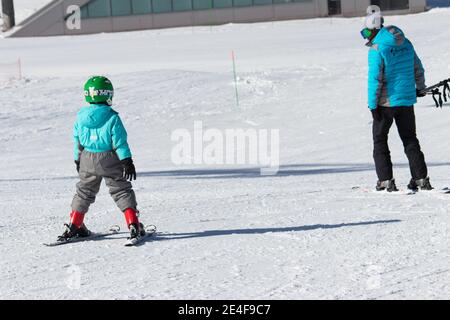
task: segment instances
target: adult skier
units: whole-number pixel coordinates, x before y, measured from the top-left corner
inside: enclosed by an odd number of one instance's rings
[[[362,36],[369,41],[366,46],[370,47],[368,55],[369,70],[368,77],[368,105],[373,117],[373,133],[374,149],[373,153],[378,179],[376,187],[377,191],[387,190],[389,192],[398,191],[393,176],[392,164],[388,144],[388,135],[391,125],[395,122],[408,159],[412,177],[407,189],[415,191],[420,190],[431,190],[426,163],[416,133],[414,105],[417,101],[417,97],[421,97],[425,95],[422,91],[426,88],[423,66],[411,43],[397,26],[383,26],[384,19],[380,11],[371,6],[368,10],[369,15],[365,19],[365,27],[361,32]]]
[[[117,205],[124,214],[127,225],[130,231],[130,240],[135,240],[146,234],[143,225],[139,222],[136,198],[130,181],[136,178],[136,172],[129,146],[127,142],[127,133],[117,112],[112,109],[112,101],[114,93],[113,84],[104,76],[94,76],[87,81],[84,87],[85,98],[89,105],[81,108],[77,115],[73,131],[74,141],[74,159],[80,180],[76,186],[76,193],[72,202],[72,210],[69,224],[66,224],[66,231],[57,239],[63,241],[81,237],[88,237],[91,233],[83,222],[90,205],[94,202],[102,181],[104,179],[111,195]]]

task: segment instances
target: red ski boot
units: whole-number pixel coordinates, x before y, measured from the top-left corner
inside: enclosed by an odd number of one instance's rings
[[[73,238],[86,237],[87,237],[91,235],[91,233],[87,228],[83,222],[85,214],[77,211],[72,211],[70,214],[70,222],[69,224],[65,224],[66,229],[62,235],[58,237],[58,241],[66,241]]]
[[[127,225],[130,231],[130,237],[127,239],[132,242],[137,241],[138,241],[140,237],[142,237],[146,235],[145,228],[143,224],[139,222],[138,215],[138,211],[133,208],[129,208],[124,211],[124,213]]]

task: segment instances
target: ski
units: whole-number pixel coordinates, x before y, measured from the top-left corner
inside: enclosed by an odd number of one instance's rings
[[[445,188],[441,189],[436,189],[424,191],[422,191],[422,193],[432,195],[438,195],[436,194],[446,195],[450,194],[450,189],[448,188]]]
[[[352,190],[359,190],[365,193],[372,193],[380,195],[394,196],[409,195],[414,195],[418,192],[417,191],[409,190],[401,190],[390,192],[389,192],[385,190],[381,191],[377,191],[374,187],[374,189],[365,188],[357,186],[353,187],[352,186]]]
[[[414,195],[418,192],[411,190],[401,190],[390,192],[389,192],[385,190],[381,191],[373,190],[373,192],[381,195],[394,196],[410,195]]]
[[[383,195],[393,195],[391,196],[399,195],[405,195],[426,194],[450,194],[450,187],[446,187],[442,189],[424,190],[401,190],[393,192],[382,191],[378,191],[374,189],[365,188],[363,187],[355,186],[351,188],[353,189],[351,190],[357,190],[361,191],[365,193],[371,193]]]
[[[150,225],[145,227],[145,235],[141,236],[137,238],[131,239],[127,239],[126,243],[124,245],[127,247],[135,246],[145,241],[146,239],[155,235],[157,231],[157,227],[153,225]]]
[[[113,226],[106,232],[91,232],[91,234],[87,237],[81,237],[66,239],[61,240],[57,240],[53,242],[45,243],[43,245],[48,247],[52,247],[57,246],[68,244],[81,242],[88,241],[95,239],[102,238],[119,233],[121,227],[117,226]]]

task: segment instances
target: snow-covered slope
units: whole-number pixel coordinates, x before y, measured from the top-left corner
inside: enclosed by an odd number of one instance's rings
[[[437,193],[420,193],[413,196],[379,194],[365,191],[374,187],[376,178],[372,162],[371,117],[366,106],[367,49],[359,35],[363,19],[342,19],[337,18],[242,25],[233,25],[73,37],[29,39],[0,39],[0,52],[4,60],[22,59],[25,79],[3,86],[0,91],[0,151],[0,203],[3,209],[0,218],[0,298],[92,298],[179,299],[183,298],[320,299],[348,298],[363,299],[433,298],[448,299],[450,295],[450,218],[448,214],[450,196]],[[129,133],[129,140],[139,174],[135,186],[143,221],[157,225],[163,234],[139,248],[123,248],[125,233],[107,239],[53,248],[41,246],[62,231],[77,180],[72,157],[71,130],[77,109],[83,104],[81,88],[88,76],[97,73],[107,74],[116,86],[115,108],[120,112]],[[174,144],[170,138],[174,129],[185,128],[193,132],[194,121],[202,121],[205,128],[280,129],[280,149],[281,171],[274,177],[263,177],[253,168],[200,166],[185,168],[174,165],[170,157]],[[449,25],[450,9],[437,9],[423,14],[387,18],[387,23],[399,25],[413,42],[426,68],[428,83],[436,82],[450,75]],[[432,183],[439,189],[449,185],[449,105],[438,111],[430,98],[420,100],[416,108],[418,132],[428,163]],[[104,186],[88,214],[87,225],[94,230],[103,230],[113,223],[123,225],[123,218]],[[397,183],[404,189],[410,177],[401,144],[393,127],[390,141]],[[240,106],[236,108],[230,50],[236,52]]]

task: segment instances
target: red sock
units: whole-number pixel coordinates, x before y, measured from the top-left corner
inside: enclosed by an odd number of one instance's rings
[[[72,211],[70,214],[70,224],[74,225],[79,228],[80,227],[82,226],[85,215],[86,214],[76,211]]]
[[[132,224],[139,224],[139,221],[137,216],[137,212],[136,210],[132,208],[129,208],[124,211],[124,213],[126,221],[128,227]]]

